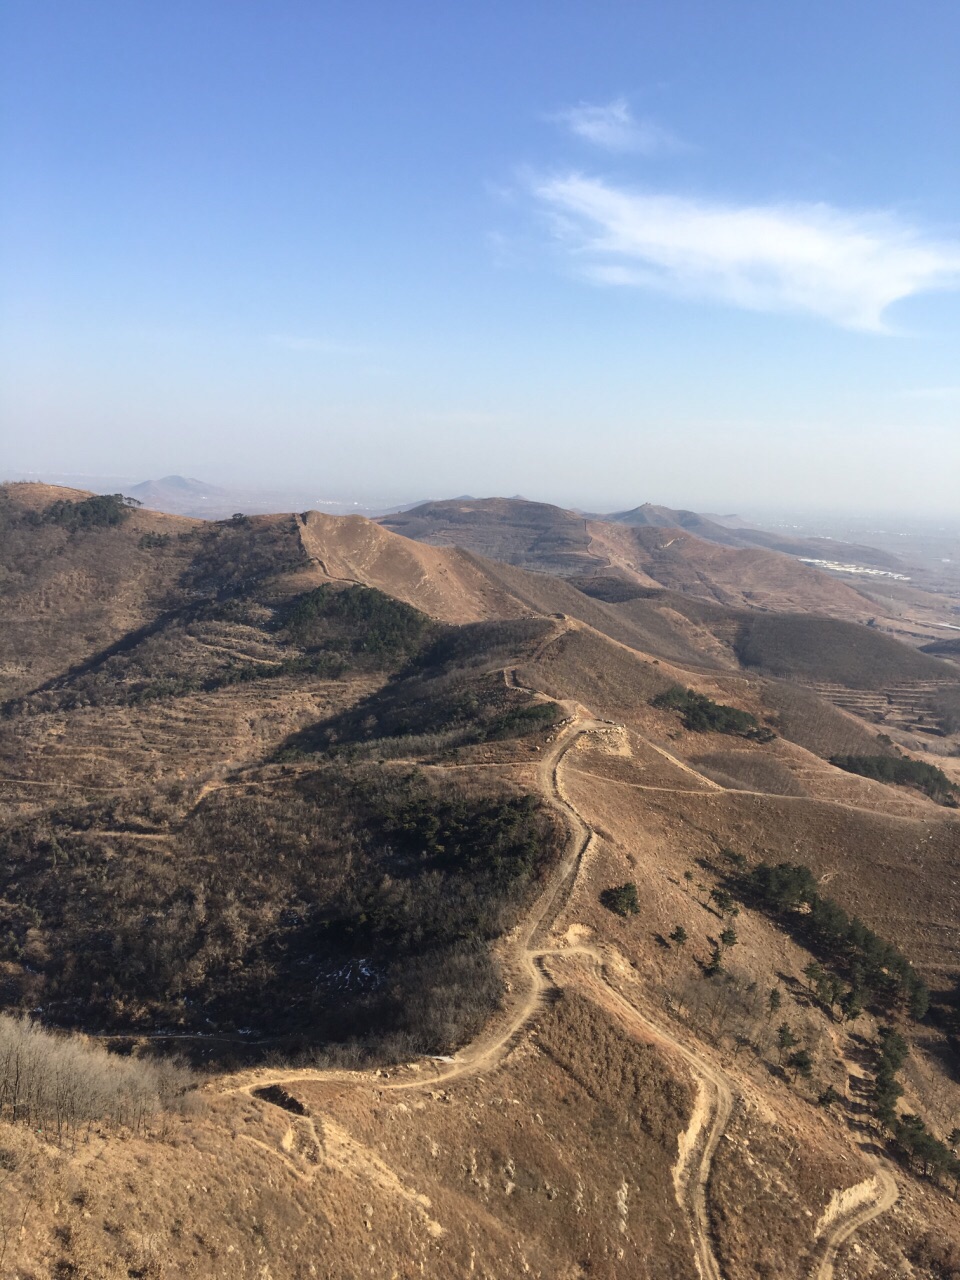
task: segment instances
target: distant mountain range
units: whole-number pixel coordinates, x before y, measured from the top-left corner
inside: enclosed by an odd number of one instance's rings
[[[647,526],[663,528],[680,528],[719,545],[734,547],[760,547],[799,557],[851,561],[871,568],[902,569],[902,564],[895,556],[871,547],[820,538],[787,538],[744,523],[735,524],[736,517],[719,517],[702,515],[692,511],[644,504],[629,511],[596,517],[601,520],[634,526]]]
[[[212,503],[219,508],[220,500],[230,497],[229,490],[197,480],[176,475],[170,475],[158,480],[150,480],[137,484],[130,489],[129,495],[150,508],[180,514],[193,514],[197,504]]]
[[[281,511],[317,509],[332,514],[356,514],[373,517],[389,509],[386,505],[372,505],[318,496],[316,489],[279,489],[275,490],[223,487],[179,475],[169,475],[157,480],[149,480],[126,488],[124,492],[150,509],[179,515],[216,520],[226,518],[238,512],[246,514],[270,514]]]
[[[902,572],[903,565],[889,553],[823,539],[788,539],[746,526],[730,529],[699,513],[649,504],[611,515],[590,515],[523,499],[461,499],[425,503],[381,518],[378,522],[393,532],[434,545],[454,545],[520,567],[572,578],[601,573],[704,595],[706,588],[726,604],[740,599],[757,605],[772,592],[778,607],[804,607],[809,569],[796,560],[842,562],[885,573]],[[846,596],[838,605],[843,613],[852,610],[852,592],[847,585],[834,580],[835,591]],[[816,588],[822,606],[823,587]],[[863,600],[861,608],[873,607]]]

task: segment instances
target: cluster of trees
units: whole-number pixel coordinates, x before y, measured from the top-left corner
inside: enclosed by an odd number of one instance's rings
[[[42,1004],[51,1019],[117,1031],[255,1032],[251,1039],[289,1036],[288,1048],[354,1040],[381,1055],[392,1036],[402,1052],[444,1051],[472,1036],[498,1004],[503,986],[487,944],[514,923],[563,845],[563,832],[551,810],[513,790],[443,783],[413,771],[327,766],[303,779],[251,794],[230,790],[212,793],[179,827],[162,823],[168,840],[156,843],[85,834],[108,823],[108,816],[69,810],[15,826],[0,841],[0,895],[13,907],[12,959],[0,995],[8,1006]]]
[[[40,519],[44,523],[61,526],[72,532],[119,525],[131,514],[131,508],[141,505],[134,499],[125,498],[122,494],[96,495],[80,501],[58,500],[45,509]]]
[[[158,1113],[179,1106],[194,1084],[189,1071],[169,1060],[147,1060],[117,1056],[81,1037],[50,1032],[30,1019],[0,1015],[0,1117],[10,1122],[24,1124],[59,1142],[82,1126],[97,1123],[142,1130]]]
[[[915,787],[938,802],[955,806],[960,788],[938,767],[907,757],[883,755],[835,755],[830,757],[830,763],[846,771],[883,782]]]
[[[635,882],[627,882],[619,886],[610,887],[602,891],[600,898],[602,904],[609,910],[618,915],[624,917],[638,913],[640,909],[637,886]],[[685,933],[683,941],[687,941]]]
[[[808,1078],[812,1076],[814,1061],[809,1049],[800,1046],[800,1040],[788,1022],[782,1021],[777,1028],[776,1042],[778,1053],[778,1065],[794,1072],[794,1081],[799,1075]]]
[[[515,737],[520,737],[532,732],[551,727],[561,716],[561,710],[558,704],[552,701],[538,702],[533,700],[509,706],[486,726],[484,734],[485,740],[494,741]]]
[[[512,898],[525,899],[527,889],[550,856],[542,843],[541,802],[533,795],[502,792],[484,795],[439,794],[415,775],[409,775],[401,788],[370,778],[356,790],[356,806],[378,840],[391,850],[392,874],[434,872],[469,876],[477,889],[475,909],[443,925],[444,934],[453,927],[461,939],[492,938],[505,924],[502,913]],[[410,938],[393,922],[389,927],[392,942],[409,946]]]
[[[207,524],[182,536],[185,550],[191,555],[180,577],[179,587],[190,597],[201,595],[222,599],[253,592],[266,581],[305,567],[305,557],[294,516],[282,519],[230,520]]]
[[[878,1034],[874,1072],[874,1084],[871,1098],[876,1116],[882,1128],[892,1130],[897,1122],[896,1105],[904,1091],[903,1087],[896,1078],[909,1055],[909,1046],[903,1037],[891,1027],[881,1027]]]
[[[914,1019],[922,1019],[928,1010],[930,997],[928,988],[901,952],[892,944],[881,938],[856,917],[851,917],[834,900],[820,894],[813,873],[803,864],[780,863],[774,866],[763,863],[736,878],[742,893],[785,925],[808,946],[822,954],[848,978],[850,992],[831,986],[829,991],[846,1011],[873,1003],[888,1011],[905,1005]]]
[[[310,653],[331,649],[352,665],[381,670],[395,669],[420,652],[435,626],[428,617],[416,609],[377,590],[357,584],[341,588],[324,585],[297,597],[287,608],[284,619],[285,628],[292,641]]]
[[[679,685],[675,685],[653,698],[651,704],[655,707],[679,712],[685,728],[692,731],[714,732],[739,736],[768,742],[775,736],[771,730],[761,725],[751,713],[716,702],[704,695]]]
[[[505,687],[500,669],[485,671],[464,659],[462,666],[455,662],[439,667],[429,665],[426,657],[411,664],[401,678],[394,679],[347,711],[305,729],[289,739],[281,749],[281,758],[295,758],[306,753],[324,752],[335,746],[370,743],[375,751],[388,740],[433,737],[438,747],[451,748],[524,735],[544,730],[562,718],[562,710],[556,703],[536,701],[525,691]]]
[[[941,1141],[928,1131],[922,1118],[912,1113],[906,1113],[896,1119],[893,1131],[894,1148],[911,1171],[939,1182],[942,1176],[946,1175],[954,1179],[954,1196],[960,1186],[960,1161],[952,1147]],[[960,1138],[960,1132],[954,1131],[954,1147]]]
[[[167,547],[172,543],[173,539],[171,533],[162,533],[154,531],[149,531],[142,534],[138,542],[138,547],[145,550],[154,549],[162,549]]]
[[[912,1113],[897,1114],[897,1104],[904,1090],[897,1077],[909,1055],[909,1046],[903,1037],[889,1026],[879,1028],[871,1100],[880,1128],[891,1136],[895,1151],[911,1171],[938,1181],[945,1173],[955,1180],[954,1195],[960,1182],[960,1160],[954,1150],[960,1141],[960,1130],[954,1130],[946,1144],[930,1133],[921,1117]]]
[[[708,976],[713,976],[722,972],[725,954],[738,943],[738,936],[735,929],[729,923],[720,933],[717,941],[713,943],[711,954],[704,966],[704,973]],[[670,937],[676,942],[676,928]]]
[[[839,1010],[841,1019],[845,1022],[855,1021],[863,1011],[864,990],[853,987],[847,989],[837,974],[831,972],[815,961],[811,961],[804,969],[804,974],[810,982],[812,992],[821,1003],[832,1012]]]
[[[897,1105],[905,1090],[897,1078],[909,1055],[909,1047],[905,1039],[891,1027],[884,1026],[879,1029],[875,1050],[874,1081],[871,1096],[872,1107],[881,1131],[889,1136],[893,1151],[913,1174],[930,1178],[939,1185],[945,1176],[953,1179],[953,1194],[955,1199],[960,1188],[960,1159],[957,1155],[957,1148],[960,1144],[960,1128],[954,1128],[945,1142],[929,1131],[921,1116],[909,1112],[898,1114]]]

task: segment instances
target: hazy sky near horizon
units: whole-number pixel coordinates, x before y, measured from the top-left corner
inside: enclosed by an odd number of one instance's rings
[[[753,0],[438,3],[301,0],[0,0],[2,63],[2,468],[154,477],[177,471],[218,483],[316,486],[334,497],[402,499],[515,493],[601,511],[652,502],[724,511],[778,500],[789,506],[958,513],[960,470],[960,11],[953,0]]]

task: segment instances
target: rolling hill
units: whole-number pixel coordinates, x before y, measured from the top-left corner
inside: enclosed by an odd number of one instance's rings
[[[960,688],[959,669],[849,618],[846,588],[769,550],[720,546],[675,528],[615,526],[513,499],[496,521],[473,499],[410,514],[415,538],[362,518],[287,513],[204,523],[80,492],[17,484],[0,489],[0,639],[5,683],[0,723],[0,1264],[23,1276],[422,1276],[673,1278],[945,1276],[960,1253],[960,1212],[954,1199],[960,946],[954,729],[923,736],[918,691]],[[837,768],[831,757],[942,765],[944,787],[926,792],[904,771]],[[446,544],[453,505],[469,537]]]
[[[573,577],[614,576],[647,587],[663,587],[728,604],[791,610],[815,608],[819,611],[863,621],[877,612],[876,605],[851,587],[787,555],[738,541],[717,524],[721,545],[681,526],[662,523],[672,516],[692,518],[692,514],[651,508],[656,515],[642,521],[596,519],[546,504],[517,499],[460,499],[424,504],[403,513],[380,518],[380,523],[391,531],[433,546],[455,546],[528,570]]]
[[[843,561],[880,569],[903,572],[905,566],[902,560],[888,552],[872,547],[830,539],[811,537],[785,537],[726,517],[723,521],[691,511],[668,508],[647,503],[627,511],[596,517],[604,521],[631,526],[683,529],[707,541],[733,548],[756,547],[776,551],[795,557],[820,558]]]

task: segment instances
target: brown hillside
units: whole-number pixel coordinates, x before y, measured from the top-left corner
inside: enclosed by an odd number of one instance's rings
[[[960,1111],[956,1044],[960,1033],[960,822],[953,792],[877,781],[830,765],[831,754],[887,754],[919,725],[912,653],[855,624],[822,626],[845,608],[838,584],[815,575],[776,579],[761,556],[650,528],[578,543],[572,516],[553,555],[574,580],[408,537],[362,519],[291,514],[203,523],[126,510],[83,494],[7,488],[0,499],[4,533],[0,609],[9,683],[0,729],[0,1271],[22,1278],[397,1277],[569,1280],[870,1280],[897,1275],[942,1280],[960,1254],[960,1220],[949,1141]],[[750,617],[773,621],[760,641],[794,665],[739,665],[738,628]],[[517,539],[549,538],[555,511],[506,509]],[[810,640],[804,613],[761,613],[745,603],[754,589],[820,614]],[[887,733],[872,717],[895,676],[904,728]],[[892,1095],[883,1084],[884,1027],[903,1040]],[[673,591],[628,566],[656,562]],[[801,864],[774,883],[758,867]],[[948,753],[955,733],[929,738]],[[858,652],[873,674],[861,688]]]
[[[519,617],[529,611],[504,592],[498,591],[475,560],[456,547],[433,548],[396,536],[361,516],[337,517],[310,511],[297,521],[304,552],[324,577],[336,580],[352,581],[379,588],[439,619],[460,623],[496,617]]]
[[[876,613],[877,607],[848,586],[786,555],[758,548],[737,549],[715,544],[682,529],[619,524],[582,516],[550,505],[517,499],[466,499],[425,504],[408,512],[381,518],[380,523],[398,534],[432,545],[455,545],[518,567],[567,577],[601,573],[619,575],[645,587],[658,585],[726,604],[793,610],[816,607],[820,612],[861,619]]]

